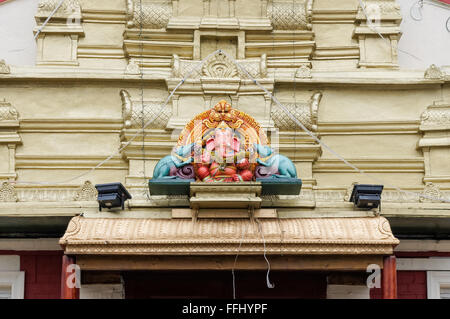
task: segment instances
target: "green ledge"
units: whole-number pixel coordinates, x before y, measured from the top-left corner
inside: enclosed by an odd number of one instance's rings
[[[196,181],[192,179],[172,179],[161,178],[157,179],[149,179],[149,189],[151,195],[190,195],[190,184]],[[302,183],[301,179],[289,178],[269,178],[267,179],[257,179],[256,181],[261,183],[262,188],[261,195],[299,195],[301,189]],[[234,182],[229,184],[235,184]]]

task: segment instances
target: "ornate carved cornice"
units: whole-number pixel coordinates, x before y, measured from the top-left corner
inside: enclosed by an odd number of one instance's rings
[[[311,20],[312,16],[312,10],[313,0],[293,1],[281,1],[273,0],[268,7],[267,15],[270,20],[272,25],[275,30],[311,30],[312,28]]]
[[[323,93],[317,92],[312,95],[309,102],[297,103],[282,103],[290,112],[295,119],[300,122],[308,129],[313,131],[317,130],[317,124],[318,112],[319,104]],[[277,104],[273,103],[271,111],[271,117],[274,122],[275,126],[281,130],[287,131],[300,130],[299,126],[294,119],[289,116],[284,110],[280,108]]]
[[[264,219],[256,221],[245,219],[200,219],[194,223],[189,219],[177,219],[99,218],[87,218],[76,216],[70,222],[66,232],[60,241],[67,254],[132,255],[142,254],[151,255],[233,255],[239,250],[241,254],[262,254],[265,246],[267,254],[291,254],[300,255],[323,254],[329,255],[346,254],[364,254],[369,255],[392,254],[393,247],[400,242],[393,236],[388,221],[382,217],[352,218],[313,218],[291,219]]]
[[[173,113],[170,105],[164,106],[164,101],[144,101],[144,106],[142,106],[142,101],[137,103],[132,101],[129,92],[121,89],[120,94],[122,101],[122,114],[124,121],[124,129],[137,128],[142,129],[145,124],[150,121],[152,123],[147,126],[148,129],[162,129],[166,128],[168,122]]]
[[[450,129],[450,104],[433,104],[426,109],[421,115],[421,121],[420,130],[423,131],[433,130],[444,129]]]
[[[65,0],[54,14],[51,19],[66,18],[71,16],[81,18],[81,7],[78,0]],[[38,20],[46,19],[50,15],[60,2],[59,0],[41,0],[38,6],[38,10],[36,16]]]
[[[160,29],[166,28],[172,15],[172,5],[171,1],[153,1],[155,2],[127,0],[127,27],[130,28]]]

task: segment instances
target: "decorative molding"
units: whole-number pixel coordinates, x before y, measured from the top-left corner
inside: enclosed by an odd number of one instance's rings
[[[96,201],[97,199],[98,193],[96,189],[93,184],[89,181],[86,181],[77,191],[77,192],[74,198],[75,201]]]
[[[418,121],[357,121],[353,122],[318,122],[318,130],[321,136],[328,135],[351,135],[384,134],[418,134],[420,122]]]
[[[125,72],[127,74],[141,74],[141,71],[139,66],[137,62],[135,61],[130,60],[126,67]]]
[[[5,100],[1,101],[0,102],[0,121],[18,121],[19,119],[19,114],[16,108],[11,105],[11,103],[10,103]]]
[[[442,194],[439,187],[431,182],[426,182],[426,184],[422,193],[422,195],[426,196],[427,197],[420,196],[419,202],[440,202],[439,199],[442,198]],[[430,197],[432,198],[436,198],[437,200],[430,199]]]
[[[450,103],[436,103],[436,102],[432,105],[428,106],[426,110],[421,114],[421,121],[420,130],[425,131],[432,130],[433,128],[437,129],[441,129],[444,127],[450,130]]]
[[[309,102],[297,103],[283,103],[283,106],[285,106],[295,118],[296,120],[300,122],[308,129],[313,131],[317,130],[317,126],[318,110],[322,94],[321,92],[317,92],[312,95]],[[290,131],[298,129],[298,125],[284,110],[280,108],[277,104],[273,103],[271,111],[271,117],[274,122],[275,126],[281,130]]]
[[[51,19],[66,18],[70,16],[75,16],[79,18],[81,17],[81,7],[78,0],[65,0],[54,14]],[[58,0],[41,0],[38,5],[38,9],[36,17],[42,19],[46,19],[56,8],[60,1]]]
[[[394,0],[362,0],[365,8],[365,13],[360,5],[358,7],[357,20],[366,20],[366,14],[371,18],[376,19],[378,15],[380,20],[392,20],[400,22],[402,17],[401,12],[400,5]]]
[[[311,67],[307,65],[302,65],[296,70],[295,75],[296,78],[312,78],[311,69]]]
[[[262,54],[260,58],[253,58],[242,60],[237,60],[237,63],[247,72],[245,72],[226,56],[222,54],[217,54],[213,56],[199,69],[200,61],[185,60],[180,58],[177,54],[173,54],[171,62],[172,76],[176,78],[182,78],[189,75],[188,80],[199,79],[203,77],[220,78],[234,78],[238,77],[242,79],[249,79],[247,73],[254,78],[263,78],[267,77],[267,54]]]
[[[444,79],[445,74],[440,68],[433,64],[428,67],[424,74],[424,78],[427,79],[440,80]]]
[[[82,24],[81,6],[77,0],[68,0],[64,1],[45,26],[42,28],[44,23],[60,2],[57,0],[41,0],[38,7],[38,10],[35,16],[37,24],[33,31],[36,35],[39,32],[37,39],[37,54],[36,65],[79,66],[77,55],[78,47],[78,41],[80,36],[84,36],[84,32]]]
[[[171,1],[157,1],[151,2],[147,1],[127,0],[127,27],[130,28],[160,29],[166,28],[172,15],[172,5]]]
[[[18,154],[16,157],[16,168],[27,169],[77,169],[92,168],[100,162],[104,160],[108,155],[74,155],[76,154],[68,155],[38,155]],[[121,156],[118,155],[113,157],[99,169],[127,169],[128,167]]]
[[[312,10],[313,0],[291,1],[286,2],[281,1],[273,0],[267,9],[267,16],[270,20],[272,25],[275,30],[312,30]]]
[[[202,75],[207,77],[216,78],[238,78],[238,70],[236,65],[226,55],[218,53],[220,54],[216,54],[206,61],[202,68]]]
[[[371,159],[363,158],[347,158],[347,161],[351,163],[360,169],[371,172],[410,172],[408,173],[417,172],[424,173],[424,158],[419,157],[415,158],[411,158],[369,158]],[[313,163],[313,172],[316,173],[332,172],[349,173],[353,173],[356,171],[338,159],[326,159],[322,158]]]
[[[1,59],[0,62],[0,74],[9,74],[10,72],[10,67],[6,64],[5,60]]]
[[[18,197],[16,191],[14,187],[11,183],[7,182],[3,182],[0,188],[0,202],[18,202]]]
[[[36,118],[20,119],[20,127],[19,132],[22,133],[88,133],[119,133],[123,126],[123,120],[116,118],[50,118]]]
[[[195,223],[188,219],[178,219],[98,218],[85,218],[77,216],[70,221],[65,235],[61,238],[60,243],[68,254],[121,254],[206,255],[232,255],[239,248],[242,254],[260,254],[264,253],[263,240],[259,231],[258,223],[264,236],[266,254],[294,254],[298,255],[311,254],[337,255],[342,254],[392,254],[393,247],[400,242],[393,236],[388,221],[382,217],[354,218],[342,218],[262,219],[255,222],[248,219],[199,219]],[[245,239],[240,238],[245,231]]]
[[[141,130],[146,123],[151,122],[145,129],[166,129],[168,122],[172,115],[172,108],[168,105],[164,105],[164,101],[144,101],[144,105],[142,108],[142,102],[136,102],[131,100],[131,95],[125,90],[121,90],[120,94],[122,101],[122,114],[124,122],[124,128],[128,129],[132,128]]]

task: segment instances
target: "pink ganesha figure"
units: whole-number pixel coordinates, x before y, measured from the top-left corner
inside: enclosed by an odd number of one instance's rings
[[[215,131],[215,136],[209,138],[206,142],[206,148],[204,153],[202,156],[202,163],[211,163],[211,155],[214,150],[214,160],[220,163],[233,163],[235,153],[239,152],[240,148],[240,142],[238,138],[234,135],[232,130],[228,128],[217,128]]]
[[[252,180],[253,174],[247,169],[238,172],[238,168],[234,162],[235,156],[240,150],[241,143],[239,139],[235,136],[230,128],[215,128],[215,137],[210,137],[206,142],[206,147],[203,155],[202,156],[202,164],[198,171],[200,178],[204,181],[221,181],[228,182],[235,181]],[[211,155],[214,151],[214,156]]]

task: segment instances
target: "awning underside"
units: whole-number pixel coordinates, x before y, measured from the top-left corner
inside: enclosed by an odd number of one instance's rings
[[[77,216],[70,221],[67,231],[60,241],[66,254],[81,255],[233,255],[239,252],[240,255],[257,255],[265,253],[275,255],[388,255],[393,253],[393,247],[400,242],[392,234],[388,220],[382,217],[321,218],[263,219],[256,220],[244,219],[199,219],[195,222],[189,219],[95,218],[88,218]]]

